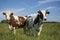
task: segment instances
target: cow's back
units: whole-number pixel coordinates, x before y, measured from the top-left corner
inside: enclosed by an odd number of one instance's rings
[[[21,27],[22,26],[24,26],[26,22],[26,19],[24,17],[20,16],[19,19]]]

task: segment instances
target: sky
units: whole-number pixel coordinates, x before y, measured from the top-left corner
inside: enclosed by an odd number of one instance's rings
[[[14,14],[15,15],[20,16],[24,16],[29,15],[35,13],[37,13],[37,11],[43,9],[43,10],[47,10],[51,13],[47,16],[47,21],[53,21],[60,22],[60,0],[0,0],[0,21],[4,19],[5,19],[5,18],[2,13],[3,13],[3,12],[8,10],[13,12]]]

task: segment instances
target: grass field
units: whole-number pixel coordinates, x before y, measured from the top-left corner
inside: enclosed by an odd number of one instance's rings
[[[12,35],[14,34],[9,31],[8,26],[6,23],[0,23],[0,40],[60,40],[60,23],[44,23],[44,25],[40,36],[38,37],[36,37],[28,36],[24,34],[22,29],[17,29],[17,31],[16,35]]]

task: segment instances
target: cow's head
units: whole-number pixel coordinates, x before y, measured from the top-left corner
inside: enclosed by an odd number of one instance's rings
[[[46,18],[50,12],[47,10],[39,10],[38,12],[40,16],[43,20],[46,20]]]
[[[13,13],[9,11],[5,12],[3,12],[4,17],[5,15],[6,20],[10,20],[10,16],[14,14]]]

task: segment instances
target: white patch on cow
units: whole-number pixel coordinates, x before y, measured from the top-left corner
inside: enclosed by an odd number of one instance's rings
[[[33,21],[34,21],[38,13],[34,13],[36,14],[31,14],[27,16],[29,17],[30,15],[33,19]]]
[[[9,14],[6,14],[6,19],[9,20],[10,20],[10,16],[9,15],[11,14],[7,13]]]
[[[25,18],[25,20],[28,18],[24,16],[21,17]]]
[[[19,20],[18,17],[18,16],[13,15],[15,19],[15,20]]]
[[[10,20],[10,14],[13,12],[9,11],[6,11],[3,13],[7,14],[5,16],[7,20]]]
[[[21,24],[20,23],[18,16],[15,16],[13,15],[15,19],[16,21],[17,19],[17,24]]]
[[[46,20],[46,10],[39,10],[42,12],[44,20],[45,18]]]
[[[42,28],[43,24],[41,24],[39,28],[38,36],[39,36],[42,30]]]

